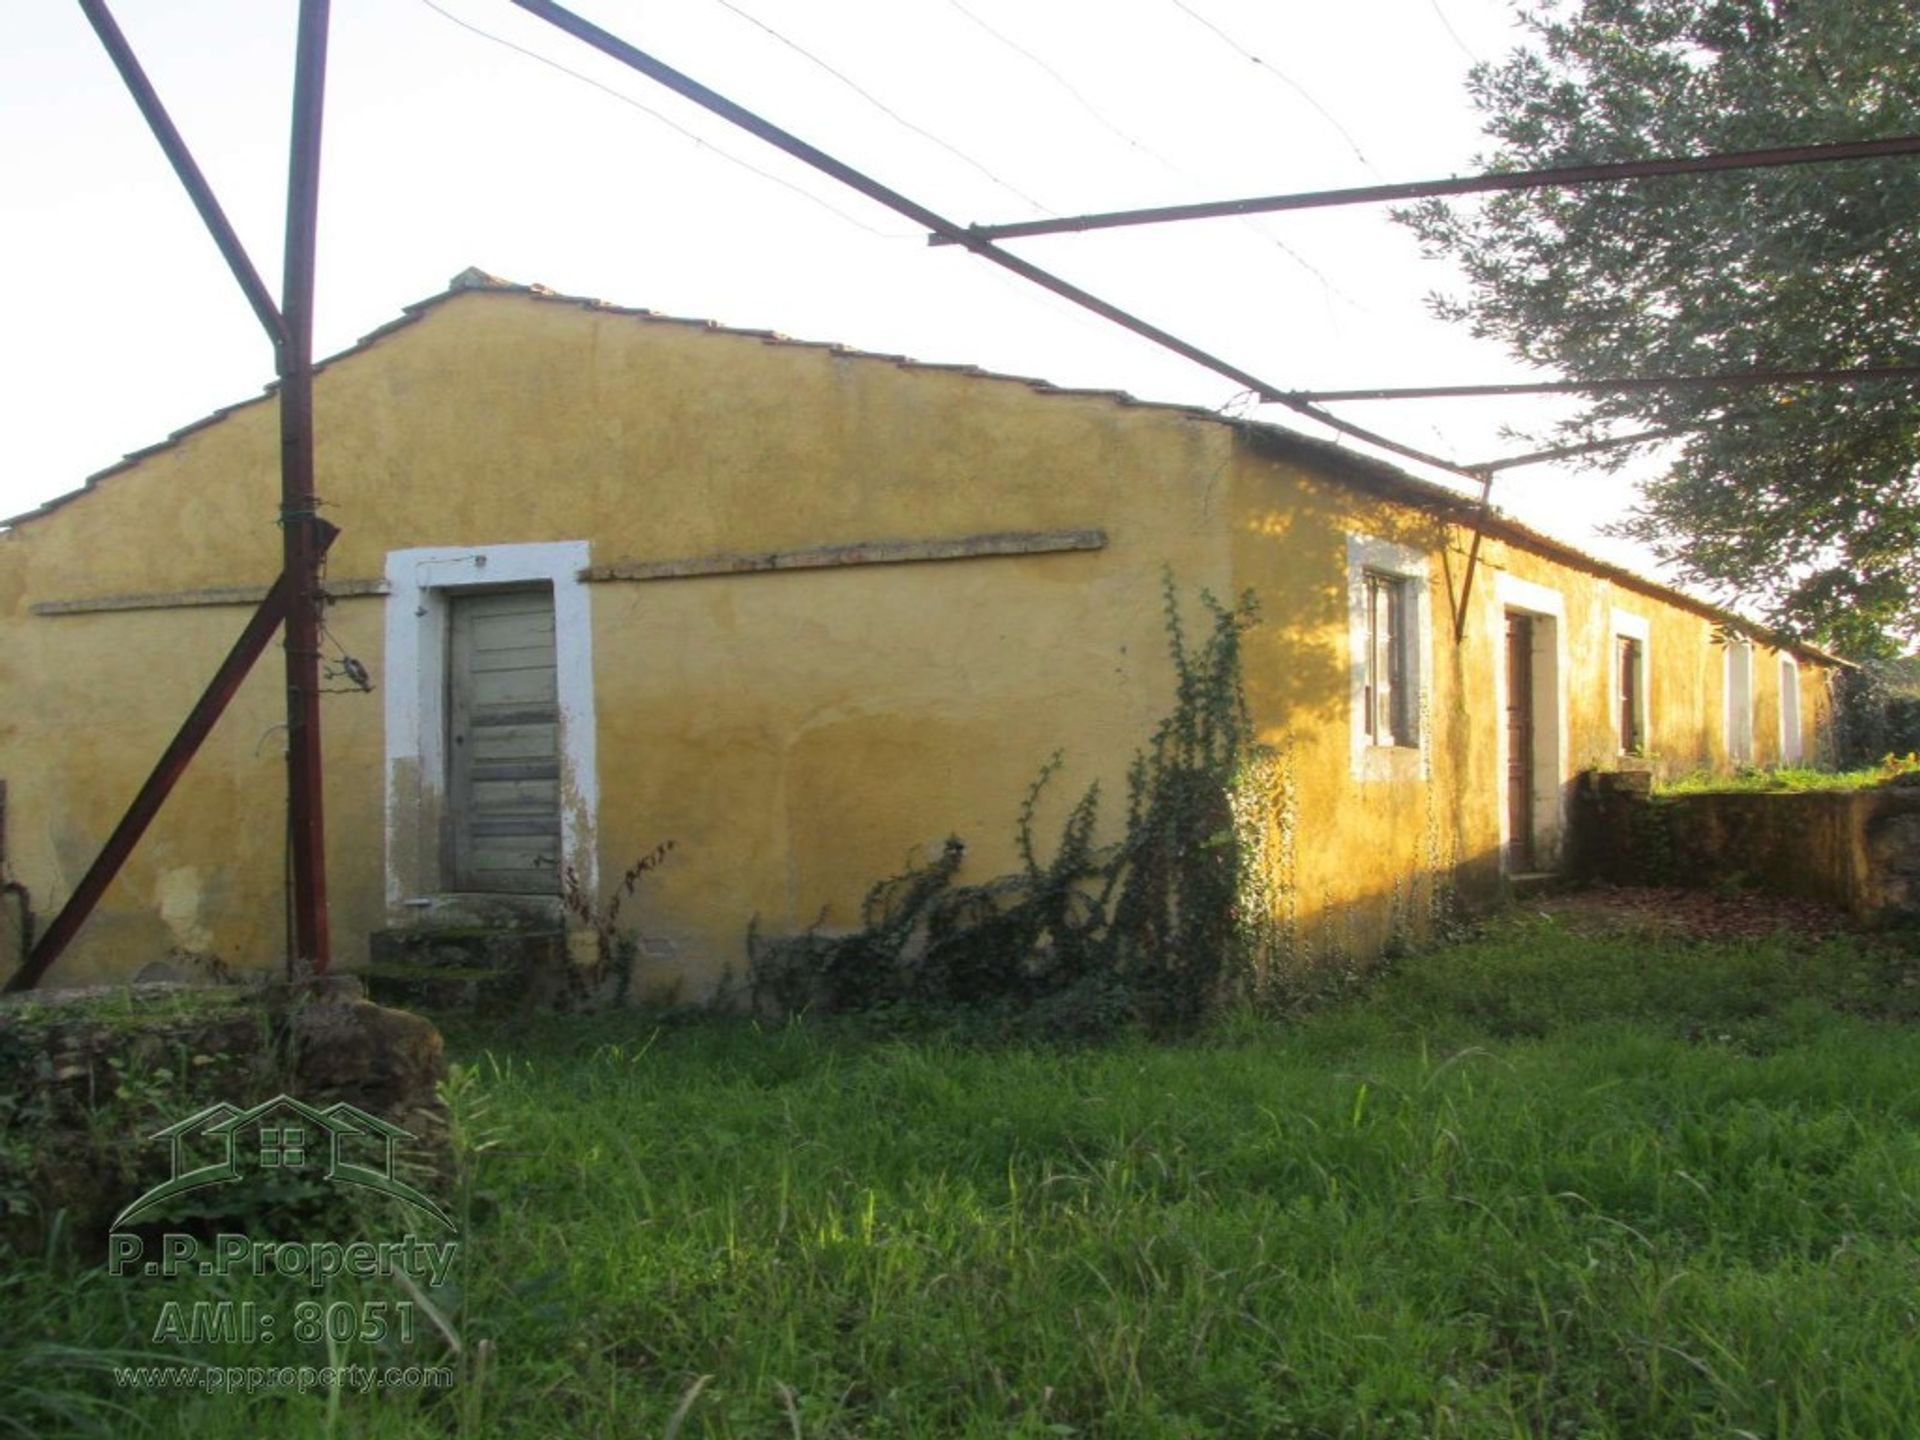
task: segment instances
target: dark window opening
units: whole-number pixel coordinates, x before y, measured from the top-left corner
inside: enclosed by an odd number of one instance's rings
[[[1366,733],[1370,743],[1382,746],[1411,746],[1416,744],[1412,718],[1412,688],[1408,681],[1408,581],[1403,577],[1369,571],[1365,576],[1366,638],[1366,667],[1364,695]]]
[[[1642,642],[1638,638],[1616,637],[1618,682],[1617,709],[1620,750],[1626,754],[1638,754],[1643,751],[1645,739],[1643,728],[1644,709],[1642,692],[1644,652]]]

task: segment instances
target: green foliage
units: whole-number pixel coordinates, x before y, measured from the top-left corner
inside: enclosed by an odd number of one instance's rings
[[[938,857],[875,886],[864,901],[861,929],[839,936],[750,937],[751,979],[756,1001],[769,1010],[850,1011],[902,1006],[987,1009],[1015,1016],[1029,1029],[1056,1035],[1097,1034],[1134,1019],[1162,1029],[1193,1025],[1247,977],[1275,940],[1265,805],[1250,802],[1254,791],[1277,794],[1272,759],[1253,744],[1241,676],[1240,636],[1255,616],[1251,593],[1230,609],[1202,592],[1208,626],[1197,646],[1187,639],[1170,575],[1164,585],[1167,635],[1176,680],[1174,705],[1129,769],[1125,830],[1116,844],[1096,842],[1101,790],[1096,783],[1070,808],[1051,856],[1043,856],[1035,831],[1037,811],[1065,760],[1058,752],[1046,762],[1020,805],[1016,836],[1022,869],[978,884],[957,884],[966,846],[950,837]]]
[[[1641,937],[1583,938],[1536,917],[1399,965],[1365,995],[1280,1028],[1246,1016],[1177,1044],[965,1046],[946,1036],[878,1038],[861,1022],[655,1026],[632,1011],[456,1022],[449,1096],[486,1208],[462,1209],[461,1295],[439,1307],[459,1342],[455,1391],[326,1395],[133,1396],[114,1390],[100,1359],[147,1344],[156,1289],[34,1253],[0,1264],[0,1432],[85,1434],[98,1406],[97,1433],[165,1440],[306,1437],[792,1436],[916,1440],[938,1437],[1505,1437],[1892,1436],[1911,1433],[1920,1393],[1912,1324],[1920,1108],[1913,958],[1860,941],[1715,944]],[[233,1346],[191,1354],[215,1364],[328,1363],[324,1352]],[[454,1348],[433,1333],[407,1354],[344,1359],[436,1364]],[[284,1306],[285,1289],[247,1280],[230,1293]]]
[[[1655,781],[1655,794],[1690,794],[1732,792],[1795,792],[1852,790],[1870,788],[1885,782],[1893,772],[1880,767],[1837,772],[1801,767],[1748,767],[1729,773],[1707,770],[1692,771]]]
[[[621,924],[622,911],[635,894],[641,880],[663,864],[676,845],[670,838],[638,857],[614,883],[605,899],[590,893],[571,864],[563,870],[560,900],[565,911],[595,936],[595,953],[592,965],[572,967],[557,998],[576,1008],[625,1003],[632,983],[633,970],[640,957],[640,939],[632,929]]]
[[[112,1366],[133,1361],[138,1351],[73,1344],[68,1338],[78,1317],[82,1326],[111,1300],[102,1272],[71,1275],[43,1261],[29,1266],[0,1265],[0,1314],[6,1317],[5,1333],[0,1335],[0,1433],[22,1436],[108,1436],[130,1434],[139,1422],[125,1395],[115,1396],[104,1381]],[[49,1269],[59,1276],[60,1283],[49,1283]]]
[[[165,1172],[160,1150],[146,1142],[149,1133],[254,1080],[259,1058],[231,1053],[206,1040],[241,1008],[235,990],[189,990],[137,1000],[126,990],[77,1001],[16,1003],[0,1021],[0,1238],[42,1235],[57,1218],[41,1212],[44,1193],[111,1192],[128,1201]],[[96,1046],[83,1037],[112,1034],[114,1047]],[[181,1218],[218,1218],[198,1209]]]
[[[1523,360],[1585,378],[1715,371],[1912,364],[1919,357],[1911,318],[1920,308],[1920,169],[1904,157],[1870,161],[1509,193],[1471,202],[1431,202],[1402,213],[1429,249],[1463,267],[1471,296],[1436,301],[1437,311],[1505,344]],[[1526,43],[1500,62],[1475,66],[1468,85],[1495,146],[1479,163],[1502,170],[1883,137],[1920,132],[1920,35],[1909,0],[1534,0],[1519,16]],[[1920,632],[1920,392],[1899,381],[1855,385],[1649,391],[1594,399],[1558,439],[1651,429],[1682,432],[1677,459],[1620,527],[1700,585],[1763,606],[1775,621],[1858,655],[1886,653],[1889,633]]]
[[[1733,792],[1765,793],[1862,790],[1885,786],[1909,786],[1920,782],[1920,757],[1911,751],[1905,754],[1885,753],[1875,764],[1845,771],[1829,771],[1797,766],[1767,767],[1746,767],[1729,774],[1703,769],[1656,781],[1655,794],[1672,795]]]
[[[1837,762],[1843,767],[1871,766],[1882,755],[1920,752],[1920,677],[1916,677],[1917,662],[1912,657],[1897,661],[1874,661],[1835,676],[1833,742]]]

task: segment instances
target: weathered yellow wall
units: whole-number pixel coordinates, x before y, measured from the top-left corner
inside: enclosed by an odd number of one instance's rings
[[[1304,834],[1293,883],[1302,922],[1330,951],[1376,946],[1392,909],[1418,910],[1433,873],[1462,863],[1469,881],[1497,874],[1491,568],[1480,577],[1464,646],[1450,632],[1466,537],[1419,510],[1377,499],[1252,447],[1231,427],[1183,412],[784,343],[516,295],[465,294],[325,370],[317,383],[318,487],[341,536],[329,565],[333,580],[378,579],[392,549],[587,539],[596,564],[892,539],[1100,527],[1111,543],[1097,552],[591,586],[602,878],[666,838],[678,847],[629,913],[649,939],[654,977],[702,988],[740,960],[750,917],[771,932],[854,924],[867,887],[960,833],[974,879],[1010,867],[1020,798],[1054,749],[1068,756],[1044,826],[1097,777],[1117,817],[1126,765],[1170,700],[1159,576],[1169,566],[1184,592],[1257,590],[1266,618],[1248,646],[1250,698],[1265,737],[1286,747]],[[45,918],[67,893],[245,618],[235,606],[34,617],[35,601],[266,583],[278,566],[276,413],[247,405],[0,538],[0,766],[11,788],[12,861]],[[281,701],[278,649],[270,651],[59,973],[68,981],[130,975],[178,950],[262,966],[283,954]],[[1433,557],[1429,778],[1358,785],[1350,778],[1344,536],[1352,529],[1428,549]],[[1700,617],[1495,542],[1485,562],[1565,590],[1574,670],[1571,760],[1611,763],[1606,621],[1613,602],[1653,619],[1653,750],[1665,764],[1719,759],[1719,663]],[[327,813],[336,954],[350,965],[384,924],[384,719],[379,694],[326,697]],[[328,628],[383,686],[384,600],[360,596],[333,608]],[[1771,655],[1756,652],[1759,759],[1777,742]],[[1803,670],[1810,723],[1818,672]]]
[[[855,922],[866,887],[960,832],[981,875],[1011,864],[1015,813],[1028,784],[1054,748],[1069,754],[1061,794],[1102,777],[1118,803],[1126,764],[1168,695],[1158,574],[1169,565],[1184,585],[1226,589],[1228,540],[1208,474],[1224,467],[1230,444],[1220,427],[1095,396],[1037,396],[1029,386],[506,296],[460,296],[319,377],[319,491],[343,535],[329,562],[332,578],[378,578],[389,549],[590,538],[596,564],[878,539],[1103,526],[1113,539],[1103,552],[592,587],[602,874],[613,875],[662,838],[678,846],[636,915],[658,950],[677,952],[696,984],[739,959],[750,916],[773,931]],[[67,893],[246,613],[230,608],[30,617],[31,601],[266,582],[276,565],[274,411],[246,407],[5,538],[7,694],[0,773],[14,779],[16,867],[46,907]],[[252,964],[280,954],[282,822],[277,649],[256,673],[92,925],[61,964],[66,978],[132,973],[177,946]],[[335,952],[351,964],[385,921],[381,699],[347,693],[325,701]],[[383,600],[359,597],[332,610],[329,629],[382,682]]]
[[[1394,931],[1422,932],[1444,906],[1449,887],[1468,900],[1494,891],[1502,874],[1501,827],[1506,798],[1501,734],[1506,715],[1495,653],[1505,644],[1501,574],[1559,594],[1566,738],[1557,782],[1564,816],[1575,776],[1585,769],[1650,768],[1664,774],[1727,767],[1724,652],[1710,618],[1671,600],[1493,538],[1482,545],[1463,636],[1455,637],[1471,535],[1419,507],[1372,495],[1254,445],[1235,461],[1235,585],[1256,591],[1264,619],[1245,647],[1249,697],[1264,743],[1279,749],[1300,820],[1287,866],[1301,949],[1320,960],[1376,954]],[[1425,765],[1402,763],[1389,778],[1355,778],[1350,755],[1352,693],[1347,586],[1349,533],[1424,551],[1429,559],[1432,668],[1421,724]],[[1646,739],[1641,755],[1621,754],[1611,666],[1615,608],[1648,621]],[[1778,651],[1754,645],[1754,764],[1780,763]],[[1815,762],[1830,714],[1824,667],[1801,660],[1805,764]]]

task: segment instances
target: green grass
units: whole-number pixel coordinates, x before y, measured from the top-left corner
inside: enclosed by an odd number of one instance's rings
[[[1735,792],[1774,792],[1847,791],[1873,788],[1885,783],[1896,772],[1883,765],[1850,771],[1827,771],[1804,767],[1745,768],[1731,773],[1696,771],[1656,781],[1655,792],[1662,794],[1685,794]]]
[[[437,1436],[1898,1436],[1920,1411],[1920,1033],[1905,1023],[1920,1006],[1909,961],[1857,942],[1720,944],[1575,937],[1536,919],[1404,964],[1364,998],[1283,1029],[1238,1016],[1196,1041],[1058,1050],[876,1034],[850,1025],[653,1024],[636,1015],[450,1027],[463,1123],[492,1138],[466,1194],[462,1291],[442,1298],[464,1346],[451,1396],[141,1399],[119,1416],[85,1408],[114,1394],[87,1365],[108,1349],[148,1350],[152,1295],[75,1260],[14,1262],[0,1291],[0,1411],[62,1435],[97,1420],[107,1434]],[[79,1358],[22,1357],[55,1342]]]

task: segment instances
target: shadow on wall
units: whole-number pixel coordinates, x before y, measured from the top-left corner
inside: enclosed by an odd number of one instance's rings
[[[1245,642],[1247,699],[1258,729],[1300,728],[1344,719],[1350,677],[1345,642],[1347,611],[1345,532],[1326,491],[1303,479],[1288,488],[1304,502],[1263,508],[1247,517],[1236,537],[1236,583],[1253,589],[1259,605],[1259,621]]]
[[[962,878],[967,848],[956,838],[891,877],[873,877],[857,927],[832,931],[815,926],[797,934],[748,933],[749,975],[755,1003],[771,1012],[860,1010],[905,1003],[1084,1008],[1089,996],[1158,1024],[1189,1024],[1222,1000],[1287,1003],[1330,982],[1354,980],[1382,957],[1408,953],[1449,937],[1458,923],[1502,898],[1499,853],[1489,849],[1464,859],[1442,829],[1438,787],[1420,786],[1426,820],[1373,838],[1362,874],[1384,879],[1372,887],[1338,895],[1316,864],[1313,881],[1302,883],[1301,855],[1322,856],[1332,840],[1353,843],[1329,816],[1323,834],[1301,816],[1301,777],[1292,745],[1240,750],[1230,767],[1154,763],[1119,844],[1095,845],[1096,805],[1087,794],[1056,824],[1038,813],[1049,770],[1029,793],[1020,820],[1023,867],[1001,875]]]

